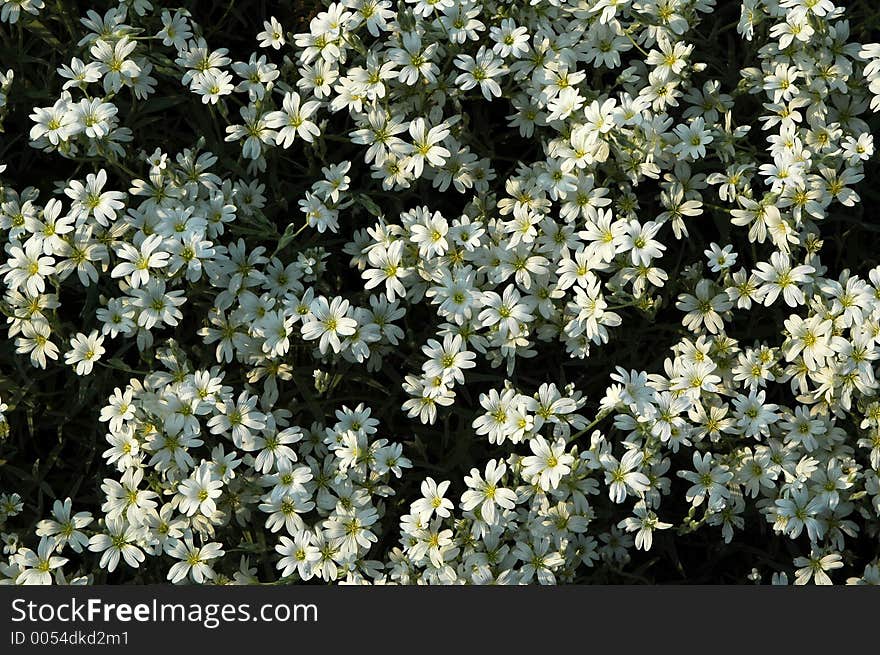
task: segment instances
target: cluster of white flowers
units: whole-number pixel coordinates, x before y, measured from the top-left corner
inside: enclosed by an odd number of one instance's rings
[[[346,0],[325,4],[300,34],[269,16],[246,62],[209,43],[194,17],[141,0],[81,18],[86,34],[60,69],[56,102],[31,110],[30,145],[58,158],[96,163],[59,184],[50,197],[0,184],[2,306],[16,351],[37,368],[66,365],[83,377],[104,366],[118,375],[136,373],[118,357],[133,343],[149,370],[119,385],[95,418],[106,425],[104,500],[97,517],[59,499],[31,537],[8,528],[23,506],[17,494],[0,497],[4,550],[0,581],[14,583],[90,582],[96,571],[143,567],[153,557],[171,582],[339,581],[349,583],[509,584],[575,582],[599,565],[618,571],[662,536],[703,531],[728,544],[746,530],[790,540],[795,584],[828,584],[845,562],[858,567],[849,583],[880,582],[878,560],[852,559],[848,547],[880,532],[880,391],[873,367],[880,354],[880,270],[832,270],[822,261],[822,224],[837,205],[851,209],[874,145],[864,115],[880,108],[880,45],[854,43],[844,9],[827,0],[742,0],[736,32],[743,43],[763,39],[737,87],[725,89],[702,60],[699,28],[716,8],[716,0],[405,0]],[[402,388],[386,390],[412,432],[448,417],[474,370],[484,371],[471,428],[455,436],[498,453],[454,481],[414,464],[399,438],[387,438],[370,407],[339,400],[334,417],[325,417],[311,395],[327,393],[350,366],[374,373],[410,339],[405,317],[417,307],[430,335],[404,363]],[[518,370],[554,346],[576,361],[601,360],[604,346],[630,322],[653,321],[669,288],[681,327],[661,371],[627,370],[609,361],[606,393],[591,402],[561,375],[529,390],[511,381]],[[145,153],[123,118],[167,79],[217,113],[238,168],[224,171],[202,140]],[[267,178],[287,149],[317,162],[281,235],[263,212],[277,200]],[[533,162],[501,149],[475,127],[474,106],[502,112],[496,123],[537,153]],[[676,265],[695,227],[724,222],[730,243],[706,243],[705,260]],[[67,288],[89,289],[85,332],[69,331],[58,318]],[[737,320],[759,310],[784,318],[764,340],[735,337]],[[2,0],[1,21],[24,23],[44,7],[41,0]],[[361,283],[345,286],[326,274],[333,259],[349,262]],[[734,108],[755,95],[761,108],[756,124],[736,125]],[[15,96],[16,70],[0,76],[0,118]],[[392,502],[396,485],[415,476],[421,496]],[[294,376],[295,364],[314,368],[313,390]],[[750,578],[787,582],[785,572],[763,569]],[[10,408],[0,403],[0,441],[8,436]],[[392,214],[394,196],[419,198]],[[333,160],[337,142],[351,158]]]

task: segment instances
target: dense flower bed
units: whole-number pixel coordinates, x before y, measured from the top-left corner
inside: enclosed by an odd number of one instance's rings
[[[878,583],[880,402],[874,362],[880,357],[880,278],[873,215],[858,203],[872,196],[873,114],[880,106],[880,44],[869,42],[877,20],[870,2],[818,0],[400,0],[190,3],[0,0],[0,115],[5,131],[0,147],[0,281],[8,335],[0,350],[0,582],[23,584],[112,582],[501,584],[595,582]]]

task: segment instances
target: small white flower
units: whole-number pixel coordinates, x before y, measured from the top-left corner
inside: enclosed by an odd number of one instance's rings
[[[65,355],[65,362],[69,365],[75,365],[76,375],[88,375],[92,370],[95,361],[99,360],[106,351],[103,346],[104,337],[95,329],[88,336],[80,332],[72,338],[70,342],[71,348]]]

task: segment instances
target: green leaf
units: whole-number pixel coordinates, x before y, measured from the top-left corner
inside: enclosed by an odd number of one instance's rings
[[[292,242],[298,231],[295,224],[291,223],[286,227],[284,232],[278,242],[278,244],[273,254],[275,254],[279,252]]]
[[[373,216],[382,217],[384,213],[382,210],[371,198],[364,194],[356,194],[356,203],[362,207]]]
[[[119,358],[111,358],[106,361],[107,365],[115,369],[125,371],[125,372],[137,374],[138,372],[129,366]]]

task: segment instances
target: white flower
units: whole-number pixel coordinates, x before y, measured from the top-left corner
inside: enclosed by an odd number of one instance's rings
[[[693,294],[680,294],[676,302],[676,308],[687,313],[682,320],[683,325],[690,330],[696,331],[704,326],[707,331],[713,334],[721,333],[725,327],[722,315],[732,308],[732,304],[727,293],[714,293],[712,282],[707,279],[701,279],[697,284]]]
[[[103,78],[103,85],[105,92],[109,94],[118,92],[124,84],[131,84],[134,78],[140,74],[141,70],[135,61],[128,58],[136,48],[137,42],[124,35],[123,37],[112,44],[99,38],[95,41],[90,50],[90,55],[100,64],[99,71]]]
[[[489,523],[494,523],[497,509],[513,509],[516,502],[516,493],[498,485],[508,469],[504,463],[491,460],[485,466],[485,479],[480,473],[478,469],[472,468],[469,475],[463,478],[469,489],[462,494],[461,503],[462,508],[467,511],[478,509],[483,520]]]
[[[473,426],[477,435],[488,435],[489,442],[501,444],[516,431],[519,414],[515,403],[517,395],[514,389],[506,389],[500,395],[497,390],[491,389],[488,394],[480,394],[480,403],[486,413],[474,419]]]
[[[430,359],[423,365],[423,371],[426,376],[432,378],[439,375],[445,379],[450,379],[460,384],[464,384],[464,375],[461,369],[467,369],[475,367],[475,354],[464,349],[463,338],[459,335],[446,335],[442,344],[436,340],[430,339],[422,349],[423,353]]]
[[[484,326],[491,326],[497,324],[502,335],[519,333],[519,323],[529,323],[532,319],[533,300],[529,299],[523,299],[519,291],[512,285],[508,285],[504,290],[502,295],[490,291],[483,294],[482,301],[486,309],[480,312],[479,319]]]
[[[451,154],[449,150],[439,145],[448,137],[450,132],[448,126],[445,122],[428,129],[425,119],[416,117],[409,125],[409,132],[413,142],[410,147],[407,167],[417,177],[421,177],[425,164],[438,168],[442,167],[445,161]]]
[[[253,105],[245,105],[240,108],[239,113],[245,124],[241,125],[237,124],[227,126],[225,141],[239,141],[244,137],[245,141],[242,147],[242,156],[249,159],[256,160],[262,156],[264,145],[276,140],[278,134],[273,128],[279,124],[275,117],[270,118],[270,114],[260,114]]]
[[[70,101],[62,97],[51,107],[35,108],[30,117],[36,124],[31,129],[29,134],[32,141],[45,137],[53,145],[57,145],[61,142],[66,141],[77,132],[74,115],[70,110]],[[6,4],[3,9],[10,5]]]
[[[708,261],[709,267],[712,272],[718,272],[731,268],[735,263],[738,256],[736,252],[733,252],[733,246],[729,244],[722,247],[712,241],[709,248],[703,251]]]
[[[421,484],[420,489],[423,497],[412,503],[410,511],[415,514],[421,515],[424,522],[429,521],[433,515],[443,518],[449,517],[454,507],[452,501],[444,496],[451,483],[449,480],[438,483],[431,477],[427,477]]]
[[[55,550],[59,550],[68,544],[74,552],[79,553],[88,546],[89,538],[80,530],[91,524],[94,520],[89,512],[78,512],[72,515],[72,500],[68,497],[63,502],[57,498],[53,503],[52,514],[52,519],[41,520],[37,525],[36,535],[43,537],[51,537],[54,541]]]
[[[16,352],[20,354],[29,353],[32,364],[40,368],[45,369],[47,365],[47,359],[58,360],[58,348],[50,339],[52,333],[49,324],[44,321],[28,321],[23,324],[21,331],[22,336],[15,338]]]
[[[7,244],[6,248],[9,259],[0,268],[0,272],[6,271],[3,279],[13,290],[24,288],[29,294],[34,295],[44,292],[46,288],[44,279],[55,272],[55,259],[50,256],[44,256],[42,243],[37,239],[30,239],[25,243],[23,248],[18,245]]]
[[[264,30],[257,35],[259,42],[259,46],[264,48],[269,47],[278,50],[286,43],[284,33],[284,29],[273,15],[269,20],[263,22]]]
[[[767,306],[772,305],[781,292],[786,305],[790,307],[795,307],[805,302],[805,296],[799,285],[809,282],[809,275],[815,272],[815,267],[808,265],[799,265],[792,267],[787,255],[777,251],[772,254],[769,263],[760,261],[757,265],[756,276],[765,283],[761,287],[764,294],[763,303]]]
[[[495,78],[506,73],[502,60],[497,58],[492,51],[481,45],[475,57],[459,53],[454,64],[464,71],[456,77],[455,82],[462,90],[467,91],[478,85],[485,99],[491,101],[493,97],[500,97],[502,92],[501,88]]]
[[[193,472],[190,477],[182,481],[178,487],[179,509],[188,516],[192,516],[198,513],[210,518],[217,512],[216,499],[222,494],[223,482],[214,478],[212,468],[204,464]]]
[[[145,554],[137,545],[140,530],[128,523],[123,517],[113,519],[107,518],[105,522],[105,532],[96,534],[89,539],[89,551],[101,553],[99,566],[112,573],[118,565],[121,557],[131,568],[137,568],[145,559]]]
[[[528,51],[528,43],[529,39],[527,27],[517,26],[513,19],[509,18],[504,18],[498,27],[494,26],[490,28],[490,35],[494,42],[493,51],[503,58],[510,56],[518,58],[524,56]]]
[[[618,527],[625,529],[628,532],[636,532],[635,541],[635,545],[637,549],[650,550],[653,542],[653,531],[671,528],[672,524],[660,521],[654,511],[648,509],[644,501],[640,501],[635,506],[633,511],[634,515],[623,520],[618,523]]]
[[[369,249],[368,258],[371,268],[367,268],[362,274],[363,279],[366,280],[365,289],[373,289],[380,284],[384,284],[386,296],[389,301],[394,301],[398,296],[403,298],[406,294],[406,290],[401,280],[407,277],[411,272],[403,265],[402,259],[405,245],[403,241],[395,241],[386,247],[380,246]]]
[[[375,509],[371,508],[353,508],[335,512],[325,523],[324,531],[332,546],[338,549],[343,556],[356,554],[361,549],[368,549],[379,539],[370,528],[376,523],[378,517]]]
[[[566,444],[563,439],[557,439],[554,443],[550,443],[540,435],[528,441],[533,455],[523,458],[523,475],[529,478],[537,479],[537,483],[543,490],[549,491],[558,487],[562,477],[568,474],[574,461],[574,457],[570,454],[565,452]]]
[[[706,157],[706,146],[712,142],[713,138],[712,134],[705,127],[705,123],[703,117],[697,117],[693,121],[686,125],[679,125],[674,131],[680,142],[675,147],[675,152],[685,158],[696,159]]]
[[[225,552],[220,543],[212,542],[199,547],[195,546],[191,537],[180,540],[165,550],[169,555],[181,560],[173,565],[168,572],[167,579],[174,584],[178,583],[188,576],[197,584],[201,584],[208,580],[213,580],[216,574],[209,563],[212,560],[223,556]]]
[[[166,291],[166,281],[153,278],[151,278],[143,287],[130,289],[130,293],[133,298],[131,304],[139,310],[137,321],[138,325],[148,330],[160,322],[173,326],[177,324],[183,317],[183,313],[177,308],[187,302],[183,290]]]
[[[44,536],[40,541],[36,553],[27,548],[21,549],[15,556],[23,570],[16,579],[16,584],[29,585],[47,585],[52,584],[52,571],[64,565],[69,560],[54,554],[56,543],[54,539]]]
[[[398,78],[403,84],[414,85],[422,75],[429,82],[434,82],[439,69],[432,61],[433,55],[437,48],[438,43],[432,43],[423,48],[421,38],[418,33],[410,31],[401,35],[400,47],[393,48],[387,52],[390,60],[402,67],[398,74]]]
[[[701,456],[697,451],[693,453],[693,463],[696,471],[678,471],[679,476],[691,482],[692,485],[684,497],[695,507],[701,505],[708,497],[708,506],[711,511],[717,511],[721,509],[731,494],[726,485],[734,476],[725,466],[714,464],[712,454],[708,452]]]
[[[816,585],[833,585],[832,580],[826,572],[844,567],[841,555],[837,553],[822,554],[822,552],[812,549],[809,557],[798,556],[793,562],[798,569],[795,573],[795,585],[805,585],[812,579]]]
[[[440,212],[435,211],[432,216],[426,208],[420,208],[414,214],[420,219],[410,227],[411,239],[418,247],[420,256],[426,259],[439,255],[444,255],[449,246],[447,238],[449,227],[447,222]]]
[[[611,453],[603,453],[600,457],[600,462],[605,471],[605,482],[608,487],[609,496],[614,503],[623,503],[628,493],[635,495],[641,494],[650,488],[650,479],[639,470],[644,456],[641,451],[633,449],[627,451],[619,462]]]
[[[135,438],[133,429],[129,426],[120,426],[106,435],[106,439],[112,446],[103,452],[102,456],[106,458],[108,464],[115,464],[118,470],[123,471],[137,465],[141,461],[140,442]]]
[[[225,434],[229,431],[236,447],[248,450],[256,450],[256,443],[252,431],[259,431],[266,427],[266,415],[254,409],[260,397],[242,391],[237,400],[233,401],[231,397],[218,406],[219,413],[208,420],[207,424],[212,434]]]
[[[667,247],[654,238],[659,230],[660,224],[652,221],[642,224],[635,220],[631,220],[627,226],[627,230],[621,237],[621,252],[629,252],[631,260],[634,265],[650,265],[652,259],[659,257]]]
[[[227,96],[233,93],[235,87],[232,75],[225,71],[219,70],[213,71],[207,71],[194,79],[191,85],[191,89],[202,97],[203,104],[216,104],[222,96]]]
[[[105,501],[101,508],[109,520],[123,518],[133,525],[139,526],[143,523],[148,512],[156,507],[156,502],[152,499],[157,496],[156,492],[139,488],[144,476],[144,468],[127,468],[119,482],[109,478],[105,479],[101,487],[106,496]]]
[[[162,9],[161,20],[164,28],[158,32],[156,36],[162,39],[163,45],[167,47],[172,45],[178,50],[182,50],[186,45],[188,39],[193,35],[186,17],[180,10],[175,10],[173,16],[168,9]]]
[[[295,533],[292,538],[285,536],[281,536],[280,541],[275,547],[275,551],[282,555],[276,566],[281,571],[280,576],[286,578],[295,572],[304,581],[310,580],[314,575],[314,566],[321,558],[321,552],[313,543],[313,532],[302,530]]]
[[[73,119],[73,126],[77,132],[83,132],[87,137],[99,139],[108,135],[113,126],[113,121],[118,111],[117,107],[110,103],[102,102],[98,97],[91,100],[84,99],[72,105],[70,109]]]
[[[127,277],[133,289],[150,282],[150,270],[164,267],[168,265],[169,253],[158,250],[163,244],[163,237],[157,234],[152,234],[141,241],[137,247],[122,242],[116,250],[116,254],[125,261],[117,264],[111,272],[111,277]]]
[[[65,362],[69,365],[75,365],[76,375],[88,375],[92,370],[94,362],[96,361],[106,352],[103,346],[104,337],[99,334],[97,330],[93,330],[88,336],[80,332],[72,338],[70,343],[71,349],[65,355]]]
[[[309,309],[310,313],[302,326],[302,334],[304,339],[311,340],[319,339],[319,350],[323,353],[327,351],[329,345],[337,354],[341,349],[341,337],[353,335],[357,327],[357,321],[347,316],[349,308],[349,302],[341,297],[334,297],[330,303],[322,296],[313,301]]]
[[[310,144],[315,138],[320,135],[320,130],[314,121],[309,120],[315,113],[321,104],[319,100],[309,100],[303,103],[298,92],[289,92],[284,95],[282,103],[282,110],[271,112],[265,115],[266,125],[278,130],[275,139],[276,143],[285,148],[289,148],[297,136]]]

